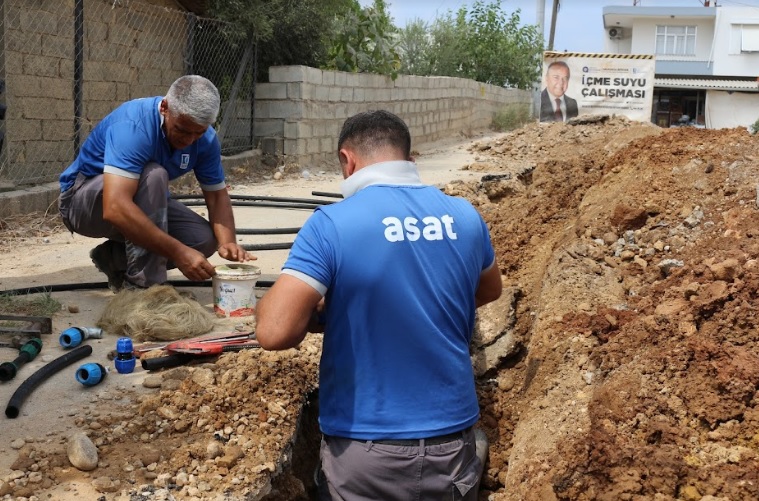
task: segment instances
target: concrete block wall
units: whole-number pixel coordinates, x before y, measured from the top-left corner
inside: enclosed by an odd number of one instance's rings
[[[83,138],[87,136],[94,126],[113,109],[125,101],[135,98],[164,95],[173,81],[184,73],[185,38],[176,34],[186,32],[186,19],[181,11],[160,8],[165,2],[154,0],[148,3],[130,2],[129,8],[118,8],[119,4],[105,3],[100,0],[85,0],[83,111]]]
[[[5,119],[0,126],[5,135],[0,158],[0,180],[19,185],[52,181],[74,158],[74,2],[57,0],[7,0],[0,3],[0,76],[6,85],[0,100],[7,108]],[[164,94],[173,80],[184,73],[184,53],[186,41],[186,19],[181,11],[165,9],[165,0],[151,0],[161,6],[137,2],[120,3],[84,0],[83,78],[82,141],[103,117],[122,102],[132,98]]]
[[[281,66],[269,68],[269,83],[257,84],[255,105],[255,134],[265,149],[284,153],[288,159],[307,166],[337,169],[336,148],[339,131],[345,119],[359,112],[374,109],[385,109],[398,115],[408,124],[412,138],[412,150],[428,143],[464,132],[487,128],[496,112],[511,104],[531,105],[532,97],[529,91],[503,88],[465,79],[448,77],[428,77],[401,75],[394,81],[387,76],[321,70],[303,66]]]

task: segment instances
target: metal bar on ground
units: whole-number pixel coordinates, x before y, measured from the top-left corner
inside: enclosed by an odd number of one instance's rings
[[[0,333],[27,334],[52,334],[52,321],[51,317],[37,316],[2,315],[0,316],[0,321],[25,322],[29,323],[24,327],[10,327],[0,326]]]

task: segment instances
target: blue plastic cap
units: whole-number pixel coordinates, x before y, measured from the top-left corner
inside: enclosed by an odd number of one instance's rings
[[[83,336],[82,332],[79,328],[75,327],[70,327],[62,332],[59,338],[59,342],[62,347],[67,349],[75,347],[79,345],[82,341]]]
[[[105,377],[107,373],[104,367],[97,363],[87,363],[79,367],[76,372],[76,377],[77,381],[86,386],[93,386],[101,382]]]
[[[133,346],[131,338],[123,337],[117,340],[116,350],[117,354],[116,358],[114,361],[115,367],[118,373],[125,374],[133,372],[136,362],[133,352]]]
[[[127,354],[132,355],[133,350],[133,346],[131,338],[126,337],[122,337],[117,340],[116,349],[117,353],[122,354]]]

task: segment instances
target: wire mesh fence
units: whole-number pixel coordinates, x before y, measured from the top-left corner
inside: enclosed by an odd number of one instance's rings
[[[221,141],[223,154],[232,154],[253,148],[253,104],[256,50],[252,42],[241,36],[239,27],[164,6],[163,0],[76,0],[64,2],[57,0],[3,0],[0,4],[0,184],[15,186],[54,181],[74,158],[87,135],[102,118],[122,102],[135,98],[164,95],[173,81],[183,74],[200,74],[214,82],[222,95],[222,108],[216,126]]]

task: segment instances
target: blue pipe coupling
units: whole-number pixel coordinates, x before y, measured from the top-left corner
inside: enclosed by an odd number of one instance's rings
[[[107,373],[107,369],[99,363],[86,363],[79,367],[76,372],[76,377],[77,381],[85,386],[95,386],[105,379]]]
[[[63,348],[68,349],[78,346],[84,339],[101,339],[103,334],[102,329],[97,327],[71,327],[60,333],[59,342]]]
[[[116,357],[114,362],[117,372],[124,374],[132,373],[136,364],[136,360],[133,351],[133,344],[131,339],[127,337],[122,337],[117,340],[116,349]]]

